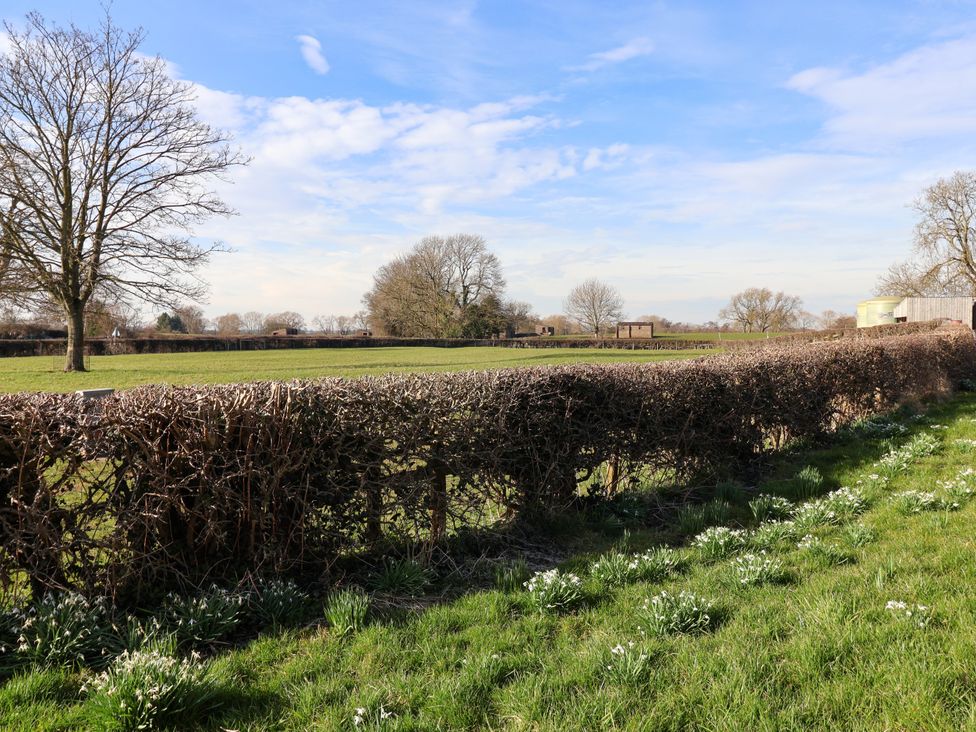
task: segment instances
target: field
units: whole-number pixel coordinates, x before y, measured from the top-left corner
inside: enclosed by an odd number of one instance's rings
[[[734,331],[724,332],[706,331],[708,332],[685,332],[671,333],[663,332],[655,333],[654,338],[700,341],[739,341],[762,340],[785,335],[789,333],[773,332],[767,333]]]
[[[972,562],[976,447],[976,396],[964,395],[921,416],[871,422],[821,448],[784,454],[757,489],[720,485],[710,503],[685,509],[663,526],[655,523],[661,507],[649,496],[635,495],[594,516],[566,516],[519,545],[513,538],[510,557],[528,556],[532,570],[555,566],[582,577],[581,597],[569,606],[540,611],[518,581],[518,566],[483,556],[440,566],[426,594],[415,598],[391,592],[374,594],[371,620],[365,629],[341,637],[322,622],[322,605],[311,604],[303,626],[269,633],[216,655],[211,670],[220,705],[200,728],[310,730],[374,729],[649,730],[975,730],[976,722],[976,565]],[[94,712],[77,673],[50,670],[29,672],[0,685],[0,725],[5,729],[87,729]],[[639,552],[663,544],[675,546],[680,570],[666,578],[602,580],[592,565],[601,556]],[[715,603],[690,632],[662,632],[643,605],[663,590],[675,595],[686,590]],[[760,491],[793,501],[795,522],[778,540],[759,531],[749,503]],[[690,540],[708,524],[749,530],[746,544],[719,558]],[[745,582],[739,568],[745,550],[774,561],[778,570],[755,582]],[[855,493],[828,493],[848,485]]]
[[[635,363],[698,357],[713,352],[706,350],[667,351],[632,351],[605,349],[549,349],[474,347],[456,348],[409,347],[341,348],[104,356],[91,357],[88,373],[63,373],[63,357],[25,357],[0,359],[0,391],[72,391],[84,388],[126,388],[149,383],[187,384],[226,383],[261,380],[282,380],[336,376],[347,377],[411,371],[446,371],[579,363]]]

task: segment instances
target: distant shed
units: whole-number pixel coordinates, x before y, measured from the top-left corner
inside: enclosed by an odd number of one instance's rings
[[[895,322],[924,322],[934,320],[945,320],[958,321],[972,328],[976,319],[973,312],[976,307],[976,298],[969,297],[908,297],[903,299],[894,309]]]
[[[616,337],[622,339],[649,338],[653,338],[654,326],[652,322],[646,321],[624,321],[617,324],[616,333]]]
[[[292,327],[288,327],[284,328],[280,328],[272,331],[271,335],[275,337],[282,336],[298,335],[300,331],[296,328]]]

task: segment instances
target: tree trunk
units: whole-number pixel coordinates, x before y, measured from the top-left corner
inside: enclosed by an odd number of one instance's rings
[[[86,371],[84,356],[84,306],[78,299],[69,304],[67,311],[67,325],[68,335],[66,356],[64,372],[76,371],[81,372]]]

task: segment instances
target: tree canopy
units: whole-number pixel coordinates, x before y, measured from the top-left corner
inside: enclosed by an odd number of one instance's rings
[[[170,78],[164,60],[139,53],[143,31],[121,31],[108,16],[96,31],[54,26],[35,13],[28,15],[24,31],[7,24],[8,50],[0,59],[0,296],[19,303],[47,297],[60,307],[68,324],[69,344],[65,370],[84,370],[83,345],[86,304],[96,295],[109,301],[139,300],[163,306],[201,298],[206,289],[198,270],[218,247],[190,240],[191,227],[211,216],[232,212],[206,185],[246,160],[229,147],[226,135],[197,119],[191,85]]]
[[[622,317],[624,303],[622,295],[612,286],[596,279],[589,279],[571,289],[565,304],[566,315],[579,323],[589,332],[598,335],[606,330]]]
[[[740,326],[744,332],[766,332],[786,329],[792,326],[803,302],[799,297],[788,295],[782,291],[774,292],[767,288],[749,288],[732,296],[729,303],[719,312],[719,317],[723,320]]]
[[[388,335],[414,337],[484,337],[496,321],[495,317],[501,309],[505,283],[500,262],[495,254],[490,252],[483,237],[470,234],[455,234],[447,237],[430,236],[423,238],[407,253],[382,266],[374,276],[374,286],[364,297],[371,324]]]
[[[913,255],[910,260],[892,265],[880,278],[876,291],[880,295],[913,296],[976,296],[976,172],[957,171],[951,177],[942,179],[925,189],[913,206],[919,217],[914,233]]]

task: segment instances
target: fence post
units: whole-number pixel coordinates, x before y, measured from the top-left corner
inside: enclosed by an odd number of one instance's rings
[[[605,483],[605,490],[607,497],[612,497],[616,494],[617,488],[620,478],[619,458],[616,456],[612,456],[607,463]]]
[[[366,494],[366,537],[369,542],[376,542],[381,538],[382,532],[381,518],[383,511],[383,503],[382,486],[376,481],[377,471],[373,468],[368,468],[364,471],[362,479],[364,490]]]
[[[446,529],[448,482],[450,477],[443,468],[436,468],[430,482],[429,497],[429,503],[431,515],[430,526],[430,540],[432,544],[442,539]]]

